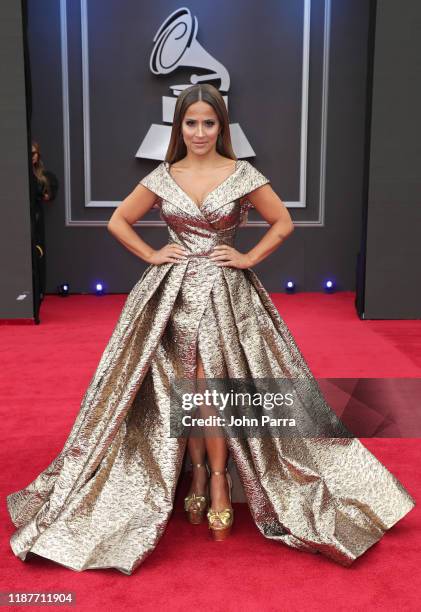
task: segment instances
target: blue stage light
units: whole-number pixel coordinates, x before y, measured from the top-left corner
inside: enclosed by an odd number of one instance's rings
[[[296,286],[294,282],[295,281],[290,280],[288,280],[285,285],[285,291],[289,293],[295,292]]]
[[[68,283],[63,283],[57,287],[57,292],[60,296],[65,297],[69,295],[70,288]]]
[[[333,292],[335,289],[335,284],[333,280],[329,279],[327,280],[326,280],[324,284],[324,288],[326,292]]]
[[[98,295],[103,295],[104,293],[104,287],[102,283],[98,282],[95,285],[95,294]]]

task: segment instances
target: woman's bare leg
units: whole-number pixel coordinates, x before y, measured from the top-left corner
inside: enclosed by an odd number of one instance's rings
[[[203,438],[197,438],[195,439],[203,441],[205,446],[208,457],[208,463],[211,471],[220,471],[224,472],[227,463],[228,451],[226,441],[222,434],[218,435],[210,435],[209,433]],[[222,474],[211,474],[210,487],[211,506],[213,510],[218,511],[231,506],[229,498],[229,488],[227,478]],[[197,363],[197,378],[205,379],[205,375],[200,355],[198,352]]]
[[[188,495],[194,492],[199,495],[204,495],[207,489],[208,473],[205,466],[206,458],[206,446],[204,437],[200,436],[190,436],[188,439],[188,449],[191,461],[193,465],[192,479]],[[204,375],[202,363],[199,356],[200,365],[198,364],[196,375],[197,378],[203,378]],[[194,467],[194,465],[199,463],[204,466],[200,468]]]
[[[204,495],[207,487],[208,473],[205,466],[206,456],[206,450],[204,438],[200,437],[194,437],[190,436],[188,440],[188,450],[193,465],[192,479],[188,494],[189,496],[193,491],[198,495]],[[198,463],[202,464],[204,466],[199,468],[193,466]]]

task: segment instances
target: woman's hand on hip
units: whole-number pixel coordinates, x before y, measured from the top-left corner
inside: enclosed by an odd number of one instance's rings
[[[154,251],[148,259],[147,263],[152,264],[159,265],[165,263],[178,263],[187,259],[186,255],[188,251],[183,247],[177,244],[172,243],[166,245],[162,248]]]
[[[209,257],[219,266],[230,267],[234,267],[240,269],[245,269],[251,267],[252,263],[250,257],[246,254],[241,253],[234,248],[228,245],[217,245],[212,253]]]

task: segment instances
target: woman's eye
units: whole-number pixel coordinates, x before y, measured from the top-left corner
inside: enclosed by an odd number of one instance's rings
[[[210,120],[208,121],[206,121],[206,125],[210,127],[214,125],[214,121]],[[193,120],[187,120],[186,123],[189,127],[190,126],[195,123]]]

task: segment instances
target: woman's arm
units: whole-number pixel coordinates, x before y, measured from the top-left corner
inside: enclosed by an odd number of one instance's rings
[[[262,261],[278,247],[294,230],[294,225],[287,209],[282,201],[273,190],[268,183],[257,188],[248,194],[245,199],[252,203],[262,216],[271,226],[271,227],[257,244],[247,253],[240,253],[235,248],[228,245],[217,245],[210,257],[214,261],[220,266],[231,266],[243,269],[251,267]]]
[[[178,245],[165,245],[161,250],[155,250],[142,239],[131,226],[137,221],[143,217],[152,207],[156,199],[156,194],[139,183],[134,190],[126,197],[116,209],[112,215],[107,225],[108,231],[130,251],[148,263],[158,264],[170,262],[175,263],[181,259],[185,258],[181,256],[185,251]]]
[[[279,247],[282,242],[294,231],[294,225],[288,210],[283,202],[268,183],[258,188],[247,195],[247,198],[261,215],[271,226],[270,228],[256,245],[246,254],[249,259],[251,266],[258,264]]]

